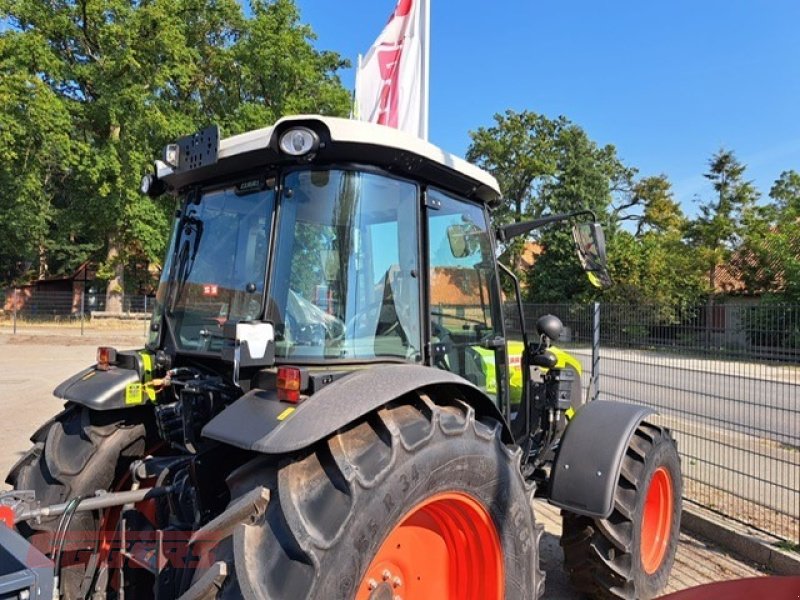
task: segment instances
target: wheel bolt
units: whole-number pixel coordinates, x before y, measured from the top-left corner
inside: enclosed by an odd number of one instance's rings
[[[402,583],[402,580],[399,578],[401,577],[394,577],[393,582],[393,587],[397,588],[401,587]]]
[[[370,579],[368,582],[368,589],[371,591],[376,589],[378,585],[378,584],[374,579]]]
[[[388,570],[384,570],[382,574],[382,577],[384,581],[388,581],[392,576],[391,572]]]

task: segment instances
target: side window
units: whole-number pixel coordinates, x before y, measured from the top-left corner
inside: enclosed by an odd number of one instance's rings
[[[430,296],[432,337],[441,351],[434,356],[435,366],[455,372],[493,396],[498,392],[494,350],[482,348],[483,342],[495,335],[495,325],[492,312],[492,289],[494,278],[494,259],[484,213],[481,207],[454,198],[436,190],[429,190],[428,194],[441,203],[439,210],[428,210],[428,228],[430,267]]]

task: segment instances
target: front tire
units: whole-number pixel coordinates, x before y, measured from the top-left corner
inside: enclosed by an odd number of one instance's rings
[[[230,477],[232,512],[238,499],[262,485],[269,490],[269,503],[261,515],[252,515],[234,527],[233,532],[200,559],[228,577],[222,580],[197,571],[189,596],[193,597],[336,600],[372,600],[386,597],[476,600],[527,600],[541,596],[544,577],[538,562],[538,546],[541,529],[535,525],[532,506],[533,489],[526,485],[519,470],[520,451],[502,443],[500,423],[490,419],[477,419],[473,409],[459,399],[437,404],[421,393],[395,401],[300,455],[279,458],[263,457],[246,464]]]
[[[678,544],[680,524],[682,485],[680,462],[675,441],[666,430],[643,422],[635,431],[626,453],[615,492],[613,512],[608,519],[594,519],[563,511],[563,532],[561,543],[565,558],[565,568],[576,588],[591,598],[645,600],[657,596],[667,585]]]

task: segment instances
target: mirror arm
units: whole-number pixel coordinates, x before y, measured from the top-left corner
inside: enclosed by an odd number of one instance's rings
[[[524,313],[522,303],[521,290],[519,280],[512,270],[501,262],[497,261],[497,265],[501,271],[511,278],[513,283],[520,322],[520,325],[522,334],[524,347],[527,348],[528,340],[527,332],[525,324]]]
[[[510,224],[499,228],[496,233],[498,239],[502,244],[515,237],[528,233],[533,230],[552,223],[568,220],[575,217],[586,215],[591,216],[592,220],[596,220],[595,212],[589,210],[582,210],[574,212],[568,213],[563,213],[541,217],[535,220]]]

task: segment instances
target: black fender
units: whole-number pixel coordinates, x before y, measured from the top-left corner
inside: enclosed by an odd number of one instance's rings
[[[491,417],[502,423],[505,442],[511,443],[512,439],[506,422],[493,401],[479,389],[459,376],[436,368],[413,365],[382,365],[354,371],[328,385],[302,402],[292,412],[293,405],[278,401],[275,390],[252,390],[241,397],[208,422],[201,432],[204,437],[244,449],[267,454],[280,454],[305,449],[391,401],[416,390],[428,392],[438,397],[461,397],[474,408],[477,417]]]
[[[133,385],[152,379],[152,357],[143,351],[126,351],[117,353],[119,363],[106,370],[98,370],[94,365],[83,370],[59,384],[52,393],[61,400],[85,406],[90,409],[102,411],[136,407],[144,402],[140,385],[129,389]],[[135,394],[129,393],[135,390]]]
[[[552,469],[549,494],[549,503],[574,513],[603,519],[611,516],[615,489],[619,477],[622,461],[637,426],[648,416],[656,413],[651,408],[637,405],[606,401],[594,401],[583,406],[572,419],[566,429]]]

